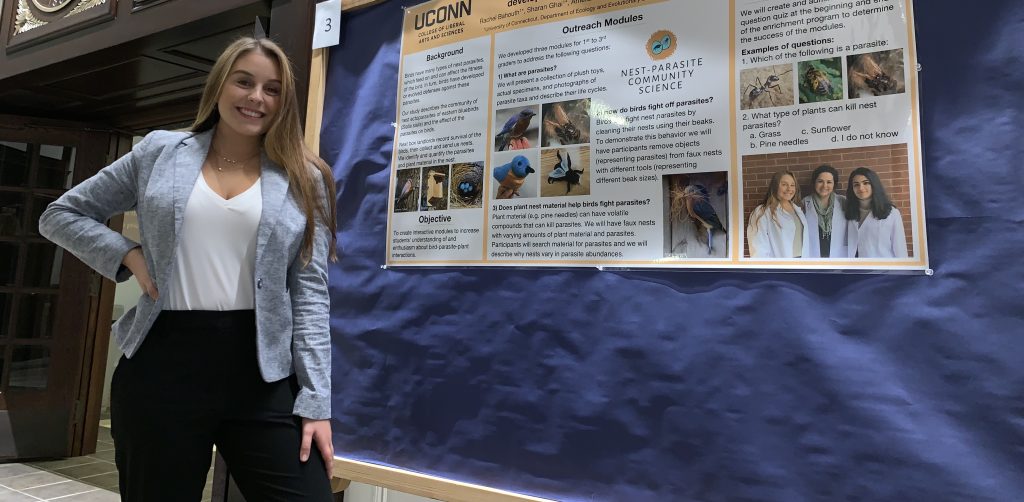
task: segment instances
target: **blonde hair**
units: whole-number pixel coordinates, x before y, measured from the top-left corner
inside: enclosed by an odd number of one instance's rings
[[[760,204],[754,211],[757,215],[752,215],[752,225],[757,226],[759,221],[764,217],[766,213],[770,213],[771,220],[778,226],[781,226],[777,218],[776,212],[782,201],[778,196],[779,187],[783,176],[790,176],[793,180],[795,191],[791,204],[799,205],[801,198],[800,187],[794,174],[786,169],[775,173],[771,179],[767,192]]]
[[[196,133],[212,130],[220,120],[217,104],[222,90],[237,59],[252,51],[258,51],[275,62],[280,74],[281,85],[279,108],[262,139],[262,147],[268,158],[284,169],[294,196],[305,213],[307,222],[300,254],[305,266],[312,258],[316,217],[329,229],[330,237],[329,259],[337,260],[336,245],[335,190],[333,174],[330,168],[320,157],[305,146],[299,116],[293,71],[288,57],[276,43],[266,38],[257,39],[246,37],[235,41],[224,50],[213,66],[207,79],[196,118],[190,129]]]

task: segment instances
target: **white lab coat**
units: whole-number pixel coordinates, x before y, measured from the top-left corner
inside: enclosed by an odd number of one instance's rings
[[[849,256],[847,250],[847,221],[844,214],[845,197],[836,193],[832,218],[832,233],[830,243],[830,258],[845,258]],[[803,257],[812,258],[821,258],[820,249],[819,225],[817,213],[814,208],[812,198],[813,194],[803,198],[803,203],[808,230],[807,235],[809,252]]]
[[[780,207],[776,209],[778,224],[771,216],[763,205],[758,206],[751,214],[747,230],[747,238],[751,257],[764,258],[794,258],[795,252],[793,246],[796,229],[796,217],[803,224],[801,257],[807,256],[809,251],[808,240],[808,224],[800,207],[794,203],[795,216],[787,212]]]
[[[887,218],[879,220],[873,214],[867,216],[863,223],[853,220],[847,222],[848,249],[851,257],[870,258],[908,258],[906,237],[900,212],[894,206]]]

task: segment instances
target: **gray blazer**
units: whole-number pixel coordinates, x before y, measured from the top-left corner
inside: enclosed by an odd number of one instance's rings
[[[143,254],[157,288],[169,283],[186,204],[200,173],[211,142],[212,132],[198,134],[158,131],[148,134],[132,151],[51,203],[39,219],[40,233],[106,277],[121,282],[132,275],[121,263],[126,252],[139,245],[103,224],[112,216],[133,209],[137,210]],[[269,383],[296,374],[300,388],[294,407],[295,415],[315,419],[330,418],[330,358],[329,301],[326,264],[330,243],[327,227],[317,220],[312,260],[304,267],[299,253],[307,220],[290,190],[286,172],[263,154],[261,162],[262,213],[258,228],[254,275],[258,357],[262,377]],[[113,337],[129,359],[138,350],[164,304],[165,295],[155,301],[144,293],[137,304],[113,325]]]

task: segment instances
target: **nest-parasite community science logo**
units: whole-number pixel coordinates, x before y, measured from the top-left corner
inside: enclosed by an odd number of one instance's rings
[[[659,30],[652,34],[647,43],[646,49],[652,60],[659,60],[667,58],[673,54],[677,45],[677,38],[671,31],[665,30]]]

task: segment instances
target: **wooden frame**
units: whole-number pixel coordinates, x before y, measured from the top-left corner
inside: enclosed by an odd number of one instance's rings
[[[356,460],[336,457],[334,463],[334,476],[354,481],[396,490],[402,492],[449,502],[551,502],[551,500],[524,495],[484,486],[461,482]]]
[[[132,0],[132,6],[131,13],[135,13],[135,12],[167,2],[172,0]]]
[[[116,0],[78,0],[62,17],[59,12],[56,17],[44,16],[38,17],[28,4],[29,0],[7,0],[12,2],[8,41],[7,52],[12,53],[68,34],[94,25],[114,19],[116,15]],[[26,26],[32,26],[19,32],[17,22],[19,10],[27,13],[24,22]]]

